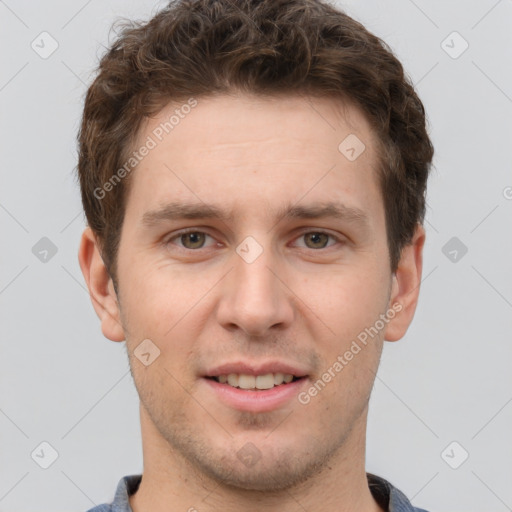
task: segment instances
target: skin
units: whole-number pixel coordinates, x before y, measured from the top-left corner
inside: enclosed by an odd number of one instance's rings
[[[396,341],[404,335],[414,315],[418,298],[425,233],[419,224],[410,245],[404,248],[397,272],[391,273],[383,202],[377,180],[375,142],[369,123],[359,109],[329,98],[282,97],[264,98],[242,94],[198,98],[198,105],[143,159],[133,173],[118,255],[118,297],[102,260],[96,238],[89,228],[84,229],[78,258],[105,336],[115,342],[126,340],[132,374],[139,394],[144,461],[143,478],[138,492],[129,499],[134,511],[227,511],[297,510],[382,511],[369,492],[364,466],[368,403],[384,341]],[[395,304],[402,309],[306,406],[295,398],[273,411],[256,413],[237,410],[222,403],[201,377],[208,368],[226,361],[279,359],[303,368],[309,377],[301,390],[308,390],[366,328],[370,327]],[[142,224],[143,215],[171,201],[205,203],[232,211],[233,219],[169,219],[151,227]],[[277,211],[290,205],[310,206],[331,200],[362,211],[367,221],[333,218],[291,219],[276,216]],[[349,134],[356,134],[367,148],[355,161],[349,161],[337,148]],[[234,250],[249,235],[264,249],[261,255],[250,265]],[[143,339],[151,339],[161,354],[147,367],[133,353]],[[147,120],[139,132],[139,143],[172,114],[177,105],[168,105],[154,118]],[[236,455],[248,441],[258,448],[261,458],[249,468]],[[197,238],[175,236],[184,227],[209,235]],[[333,237],[314,236],[319,230]]]

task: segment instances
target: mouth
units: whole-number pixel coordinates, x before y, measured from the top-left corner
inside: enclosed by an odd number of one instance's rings
[[[299,394],[308,385],[309,377],[298,370],[296,374],[287,372],[294,371],[287,367],[286,372],[280,371],[271,372],[267,370],[263,373],[255,371],[250,373],[218,372],[203,377],[202,382],[206,384],[206,392],[210,400],[230,409],[243,412],[260,413],[276,411],[286,407],[292,407]],[[246,372],[252,370],[246,369]]]
[[[276,373],[268,373],[260,375],[239,374],[233,373],[206,377],[206,378],[231,387],[247,391],[263,391],[286,385],[306,378],[306,376],[296,376],[292,374],[278,372]]]

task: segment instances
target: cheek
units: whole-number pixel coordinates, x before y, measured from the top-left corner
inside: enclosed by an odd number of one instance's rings
[[[212,276],[200,278],[191,273],[178,272],[168,266],[164,268],[149,265],[150,271],[135,270],[127,276],[130,284],[122,298],[122,310],[123,322],[128,328],[127,344],[132,352],[143,339],[151,339],[160,351],[160,361],[165,360],[175,372],[182,363],[190,360],[195,346],[193,341],[198,338],[208,315],[206,308],[208,307],[207,294],[216,281]]]
[[[317,323],[323,323],[326,329],[327,338],[334,336],[339,340],[348,340],[353,338],[363,329],[373,324],[386,307],[388,298],[389,277],[375,265],[365,265],[364,268],[341,267],[311,278],[304,279],[297,282],[294,289],[303,302],[301,314]]]
[[[160,333],[165,332],[165,325],[169,329],[182,317],[190,307],[189,303],[195,296],[196,283],[186,279],[179,273],[170,268],[162,268],[153,262],[138,261],[137,265],[128,263],[125,267],[130,269],[125,272],[124,279],[127,284],[124,296],[124,305],[129,314],[130,321],[137,320],[136,325],[143,327],[149,327],[152,331]]]

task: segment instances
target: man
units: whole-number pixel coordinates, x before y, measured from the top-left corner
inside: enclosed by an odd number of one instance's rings
[[[385,479],[365,472],[365,444],[368,403],[384,342],[402,338],[414,316],[421,278],[426,181],[434,152],[425,128],[424,108],[389,48],[361,25],[326,3],[313,0],[185,0],[173,2],[146,24],[127,26],[100,63],[98,76],[88,90],[79,138],[80,150],[78,172],[88,225],[80,242],[79,261],[105,336],[113,341],[125,341],[133,377],[139,395],[144,462],[143,475],[127,475],[119,483],[113,504],[93,508],[95,512],[239,511],[421,511]]]

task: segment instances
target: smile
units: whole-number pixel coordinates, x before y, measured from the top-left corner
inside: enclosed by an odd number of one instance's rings
[[[235,374],[235,373],[220,375],[212,378],[222,384],[227,384],[232,387],[247,390],[264,390],[271,389],[276,386],[290,383],[298,378],[291,374],[279,373],[269,373],[261,375]]]

